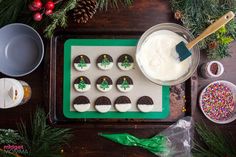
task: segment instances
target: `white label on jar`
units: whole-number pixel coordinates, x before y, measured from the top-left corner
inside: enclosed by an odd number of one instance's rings
[[[0,80],[0,86],[1,90],[0,101],[0,108],[9,108],[14,107],[18,105],[22,102],[24,95],[24,91],[22,86],[19,81],[18,81],[14,79],[7,78],[3,78],[1,79]]]

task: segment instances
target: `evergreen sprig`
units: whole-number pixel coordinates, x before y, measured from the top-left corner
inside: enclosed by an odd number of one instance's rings
[[[25,6],[27,6],[29,2],[29,0],[3,0],[1,1],[0,2],[0,27],[17,21],[18,17],[21,15],[22,11],[23,9],[24,11]]]
[[[1,149],[0,150],[0,157],[22,157],[20,155],[7,152]]]
[[[72,135],[70,131],[70,129],[54,128],[48,125],[46,122],[47,117],[45,113],[42,109],[37,109],[36,113],[30,121],[31,121],[31,125],[29,126],[22,122],[18,125],[18,129],[19,133],[22,137],[22,144],[26,147],[29,152],[28,156],[37,157],[61,157],[61,150],[63,145],[66,144]]]
[[[71,0],[63,1],[58,4],[55,6],[55,10],[56,10],[50,17],[46,16],[44,18],[41,22],[35,22],[32,17],[33,13],[29,11],[28,6],[32,1],[33,0],[0,0],[0,27],[1,27],[10,23],[19,22],[28,24],[37,29],[44,29],[44,33],[45,37],[49,38],[53,35],[54,31],[57,27],[60,27],[65,28],[67,25],[67,15],[68,11],[74,9],[76,5],[79,0]],[[99,9],[102,10],[108,10],[109,7],[113,8],[117,8],[121,5],[125,6],[129,6],[133,4],[133,0],[97,0],[97,4]],[[46,0],[42,0],[43,4],[45,4]]]
[[[44,31],[45,35],[45,37],[50,38],[53,34],[55,29],[59,26],[63,28],[65,28],[67,25],[67,12],[75,8],[76,4],[79,0],[68,0],[63,7],[51,15],[51,19],[53,21],[48,25]]]
[[[131,6],[133,4],[134,0],[97,0],[98,9],[100,10],[104,10],[107,11],[109,7],[113,8],[117,8],[118,10],[119,6],[119,5],[126,6]]]
[[[12,144],[16,144],[21,138],[19,134],[14,130],[10,129],[0,129],[0,145]]]
[[[236,12],[236,1],[234,0],[171,0],[171,3],[172,9],[175,13],[177,11],[181,13],[181,20],[184,26],[190,30],[193,34],[195,37],[199,35],[201,33],[212,23],[219,18],[224,14],[230,11]],[[225,32],[219,36],[219,32],[215,33],[208,37],[200,43],[200,45],[201,49],[205,49],[208,53],[208,57],[212,59],[221,59],[225,57],[230,56],[230,53],[228,49],[228,45],[235,39],[236,35],[236,24],[234,20],[233,20],[225,26]],[[212,42],[216,43],[215,47],[209,47],[210,43],[212,43]]]
[[[196,130],[201,140],[195,141],[197,140],[194,141],[193,156],[196,157],[235,157],[236,155],[236,146],[235,141],[231,140],[234,138],[230,137],[227,137],[230,135],[226,135],[219,131],[217,128],[211,129],[204,124],[204,123],[202,124],[196,124]]]

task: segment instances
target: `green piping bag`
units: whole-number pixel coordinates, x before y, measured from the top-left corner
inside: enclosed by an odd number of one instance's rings
[[[157,135],[151,138],[145,139],[141,139],[134,137],[134,136],[127,133],[119,134],[105,134],[101,133],[99,135],[113,141],[114,142],[124,145],[129,146],[135,146],[144,148],[150,151],[155,154],[163,154],[161,155],[167,154],[169,153],[168,142],[167,136]]]

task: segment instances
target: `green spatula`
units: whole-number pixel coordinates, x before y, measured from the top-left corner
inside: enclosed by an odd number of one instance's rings
[[[191,49],[199,42],[208,36],[214,33],[227,23],[234,18],[235,14],[231,11],[230,11],[224,15],[219,19],[212,24],[196,38],[192,41],[187,44],[183,43],[185,42],[180,42],[180,43],[176,45],[176,50],[179,55],[180,62],[191,56],[191,54],[190,49]]]

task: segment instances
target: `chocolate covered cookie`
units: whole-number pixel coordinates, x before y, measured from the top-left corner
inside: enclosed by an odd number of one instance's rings
[[[76,100],[73,101],[73,105],[76,111],[80,112],[84,112],[89,110],[90,106],[90,102],[88,98],[84,96],[80,96],[74,99]]]
[[[98,57],[96,62],[98,67],[102,70],[108,70],[112,68],[113,64],[113,60],[111,56],[107,54],[103,54]]]
[[[131,56],[127,54],[124,54],[122,55],[118,58],[117,63],[118,67],[122,70],[129,70],[133,69],[134,65],[134,61],[132,57],[133,56]]]
[[[102,92],[107,92],[111,90],[112,89],[112,85],[113,83],[110,77],[106,76],[101,76],[101,77],[97,79],[96,84],[97,89]]]
[[[128,92],[132,90],[133,86],[133,82],[131,78],[127,76],[123,76],[119,78],[116,83],[117,89],[122,92]]]
[[[152,111],[152,110],[154,106],[154,104],[152,98],[151,98],[147,96],[143,96],[139,98],[137,102],[137,108],[142,112],[148,112]]]
[[[81,76],[77,78],[74,82],[74,87],[76,91],[80,92],[84,92],[88,91],[91,87],[91,85],[90,81],[87,77],[83,76]]]
[[[126,96],[122,96],[118,97],[115,101],[115,109],[120,112],[127,112],[131,107],[131,100]]]
[[[104,96],[100,96],[102,97],[97,98],[95,102],[95,109],[99,112],[104,113],[108,112],[111,108],[111,100],[108,98]]]
[[[74,68],[78,71],[85,71],[89,69],[91,64],[90,61],[90,59],[85,55],[80,55],[76,57],[73,62],[74,66]]]

